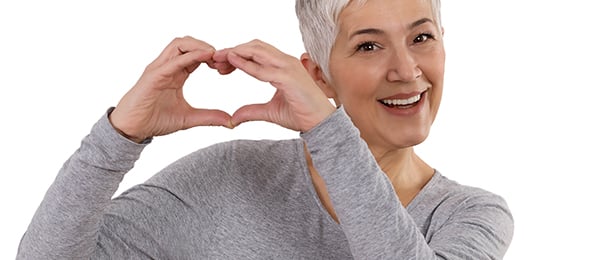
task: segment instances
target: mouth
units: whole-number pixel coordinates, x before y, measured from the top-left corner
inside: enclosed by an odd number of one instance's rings
[[[378,100],[378,102],[389,108],[406,109],[408,109],[417,106],[422,99],[424,95],[427,91],[422,92],[406,98],[395,97],[391,97]]]

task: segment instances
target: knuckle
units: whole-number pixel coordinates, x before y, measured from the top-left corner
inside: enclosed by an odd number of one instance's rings
[[[157,67],[159,66],[155,63],[157,62],[153,62],[149,64],[145,67],[144,72],[144,73],[148,73],[154,70],[155,70],[156,66]]]
[[[176,44],[183,42],[184,41],[186,41],[192,39],[194,39],[190,36],[186,35],[187,36],[182,36],[176,37],[170,42]]]
[[[183,39],[180,37],[176,37],[172,39],[168,46],[175,46]]]
[[[253,39],[253,40],[249,42],[253,45],[262,45],[265,43],[259,39]]]

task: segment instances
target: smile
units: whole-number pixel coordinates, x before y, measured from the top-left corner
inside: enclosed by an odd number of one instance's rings
[[[394,98],[384,99],[378,100],[379,102],[388,107],[393,108],[393,107],[400,108],[409,108],[415,105],[420,101],[422,97],[424,92],[423,92],[410,97],[404,99]]]

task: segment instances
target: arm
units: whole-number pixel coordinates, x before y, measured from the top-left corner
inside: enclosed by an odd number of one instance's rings
[[[426,241],[408,213],[398,199],[392,186],[385,175],[380,169],[358,131],[342,108],[309,132],[302,134],[311,155],[315,166],[326,183],[328,191],[341,225],[349,241],[352,252],[356,259],[501,259],[507,248],[512,236],[512,219],[504,202],[497,197],[479,196],[463,203],[441,229],[434,233],[430,241]]]
[[[37,210],[21,242],[17,259],[68,259],[89,257],[94,251],[103,211],[108,205],[112,196],[116,191],[125,173],[129,171],[134,165],[145,145],[134,143],[122,137],[113,129],[108,121],[108,116],[104,115],[94,126],[90,134],[84,138],[79,149],[65,163],[47,192],[41,204]]]
[[[90,135],[84,139],[79,150],[66,162],[45,196],[21,242],[17,258],[22,259],[75,259],[89,258],[100,245],[96,244],[103,214],[106,210],[125,173],[131,169],[145,145],[137,143],[152,137],[169,134],[176,131],[202,125],[217,125],[231,127],[230,116],[224,111],[192,108],[184,99],[182,88],[185,81],[194,70],[204,62],[224,75],[234,70],[228,63],[212,63],[213,47],[201,41],[188,37],[174,39],[146,69],[136,84],[121,100],[115,109],[95,125]]]

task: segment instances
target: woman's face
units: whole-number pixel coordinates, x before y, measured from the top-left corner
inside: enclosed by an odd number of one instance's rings
[[[341,12],[338,22],[339,31],[330,56],[330,64],[331,80],[327,84],[338,104],[342,104],[372,150],[383,152],[387,150],[411,147],[424,141],[428,134],[439,107],[442,96],[445,55],[441,32],[434,18],[429,0],[369,0],[363,6],[352,2]]]

